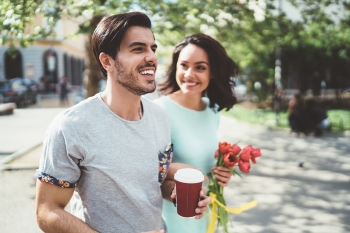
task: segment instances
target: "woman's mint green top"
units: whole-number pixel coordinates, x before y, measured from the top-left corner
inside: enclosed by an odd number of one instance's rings
[[[186,108],[180,105],[167,96],[163,96],[153,101],[166,110],[170,118],[171,130],[171,140],[174,146],[173,158],[173,162],[179,162],[188,164],[200,169],[205,176],[211,169],[215,163],[214,155],[215,151],[218,147],[218,142],[217,131],[220,117],[219,113],[209,107],[209,99],[204,97],[203,99],[207,104],[206,110],[201,111],[197,111]],[[176,208],[170,201],[163,201],[163,215],[167,228],[167,233],[206,233],[207,227],[209,223],[209,217],[205,216],[199,220],[192,218],[184,218],[177,215]]]

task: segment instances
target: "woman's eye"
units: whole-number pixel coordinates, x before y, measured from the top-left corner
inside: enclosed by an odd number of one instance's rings
[[[203,66],[198,66],[197,69],[200,70],[204,70],[207,69]]]

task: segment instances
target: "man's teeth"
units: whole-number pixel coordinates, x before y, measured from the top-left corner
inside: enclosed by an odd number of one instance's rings
[[[149,75],[154,75],[154,70],[147,70],[139,72],[144,75],[148,74]]]

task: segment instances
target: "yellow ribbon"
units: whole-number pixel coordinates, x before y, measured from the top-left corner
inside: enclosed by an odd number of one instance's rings
[[[207,233],[214,233],[217,219],[219,217],[217,214],[217,206],[221,206],[223,208],[228,212],[234,214],[239,214],[242,212],[252,208],[256,206],[258,202],[255,200],[245,204],[237,208],[231,208],[226,206],[217,200],[216,194],[212,193],[210,193],[210,196],[212,200],[212,204],[211,208],[212,212],[210,222],[207,231]]]

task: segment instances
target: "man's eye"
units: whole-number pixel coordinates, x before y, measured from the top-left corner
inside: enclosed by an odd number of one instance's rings
[[[133,51],[142,51],[142,48],[140,47],[136,48],[134,48]]]

